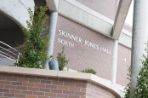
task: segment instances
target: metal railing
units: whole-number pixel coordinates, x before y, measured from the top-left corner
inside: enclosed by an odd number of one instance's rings
[[[19,51],[9,45],[4,42],[0,41],[0,60],[3,59],[3,60],[6,59],[4,60],[9,60],[9,62],[13,62],[12,65],[15,65],[13,64],[14,62],[17,63],[20,55]],[[1,60],[1,62],[2,62],[2,61]],[[5,61],[5,62],[6,62],[7,61]]]

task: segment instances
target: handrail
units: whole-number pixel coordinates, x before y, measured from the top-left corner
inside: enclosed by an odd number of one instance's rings
[[[10,60],[15,61],[17,61],[13,59],[6,56],[2,54],[0,54],[0,56],[1,56]]]
[[[0,46],[1,50],[2,48],[3,50],[8,52],[14,55],[15,57],[16,55],[16,54],[8,49],[4,48],[5,47]]]
[[[5,43],[1,41],[0,42],[0,43],[4,45],[17,52],[18,52],[16,49]]]
[[[0,54],[7,56],[7,57],[16,59],[16,58],[0,50]]]
[[[0,56],[3,58],[5,58],[9,60],[14,61],[17,63],[19,59],[20,55],[19,51],[7,44],[7,43],[0,41]]]

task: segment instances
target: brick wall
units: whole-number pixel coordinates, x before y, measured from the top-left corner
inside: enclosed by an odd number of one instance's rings
[[[87,85],[86,98],[116,98],[112,93],[95,84],[91,83],[88,83]]]
[[[0,73],[0,98],[115,98],[112,94],[100,87],[99,86],[89,82],[81,80],[65,79],[60,78],[44,77],[35,76],[23,75]]]

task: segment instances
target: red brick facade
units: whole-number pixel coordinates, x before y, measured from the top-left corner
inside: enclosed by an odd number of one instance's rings
[[[0,98],[118,98],[111,93],[110,93],[101,87],[92,83],[86,81],[80,80],[67,79],[47,77],[33,76],[25,75],[9,74],[1,73],[0,76]]]

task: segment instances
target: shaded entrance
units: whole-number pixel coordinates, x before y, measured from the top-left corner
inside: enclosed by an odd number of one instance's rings
[[[14,21],[9,17],[2,12],[0,12],[0,41],[2,41],[8,44],[13,47],[15,47],[21,45],[24,41],[24,35],[20,28],[18,24],[17,25],[15,21]]]

